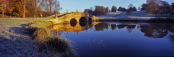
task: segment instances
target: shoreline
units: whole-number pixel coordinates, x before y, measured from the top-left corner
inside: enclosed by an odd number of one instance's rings
[[[110,21],[123,22],[163,22],[168,23],[166,22],[173,23],[174,22],[174,18],[172,17],[164,17],[166,18],[162,17],[163,18],[159,17],[153,17],[155,18],[145,19],[137,19],[129,18],[125,18],[111,19],[100,19],[97,21]]]
[[[49,50],[49,53],[40,52],[39,50],[40,46],[36,43],[36,40],[33,40],[31,36],[35,32],[35,30],[39,30],[39,28],[46,28],[44,27],[49,25],[48,24],[46,25],[42,25],[49,22],[40,22],[38,21],[44,20],[46,19],[41,19],[37,20],[33,19],[0,19],[0,24],[1,28],[0,33],[1,31],[0,36],[0,50],[1,48],[0,56],[10,56],[12,57],[17,56],[15,57],[22,56],[42,56],[40,55],[45,56],[52,56],[57,55],[62,56],[58,53],[51,53]],[[119,19],[121,20],[115,19],[101,19],[103,20],[99,20],[99,22],[121,22],[119,23],[123,22],[127,23],[131,22],[140,23],[149,23],[147,22],[155,23],[153,22],[158,23],[157,21],[167,23],[174,23],[174,19],[160,20],[152,19],[149,21],[150,20],[143,21],[145,20],[135,19]],[[26,26],[30,26],[32,24],[31,23],[36,25],[34,26],[39,26],[41,27],[33,27],[33,31],[32,29],[26,29]],[[54,37],[50,37],[53,39],[53,38],[55,39]],[[28,35],[25,33],[29,33]],[[63,40],[67,41],[66,39]],[[46,29],[41,29],[44,30]],[[28,32],[33,32],[31,33]],[[72,53],[73,54],[74,50]],[[32,55],[27,55],[30,54]],[[42,26],[40,26],[41,24]],[[42,41],[41,39],[40,41]],[[69,45],[68,43],[67,45]],[[29,34],[30,34],[32,34],[30,35]],[[69,46],[68,47],[69,49]]]
[[[69,45],[68,40],[63,38],[64,37],[52,37],[43,42],[37,43],[37,39],[33,39],[33,33],[37,30],[39,30],[39,28],[37,28],[33,27],[32,29],[28,29],[27,26],[32,25],[30,24],[34,22],[32,21],[37,21],[39,20],[31,19],[0,19],[0,27],[1,25],[0,30],[0,57],[7,57],[5,56],[10,57],[33,57],[37,56],[42,57],[48,56],[46,57],[59,56],[57,57],[65,56],[68,54],[63,54],[61,53],[53,51],[55,50],[51,50],[49,49],[53,48],[57,46],[50,47],[45,49],[45,46],[43,45],[48,45],[53,43],[57,43],[56,41],[52,41],[52,39],[57,39],[58,41],[62,40],[60,41],[65,41],[67,46],[67,48],[71,49]],[[47,40],[50,41],[52,42],[47,42]],[[38,40],[41,41],[43,40]],[[63,50],[65,50],[64,48]]]

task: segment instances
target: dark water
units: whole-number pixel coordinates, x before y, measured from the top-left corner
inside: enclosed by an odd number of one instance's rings
[[[61,27],[63,29],[57,28],[57,31],[61,32],[61,35],[65,36],[68,39],[72,41],[72,45],[77,54],[81,57],[98,57],[105,56],[103,57],[120,56],[174,56],[174,24],[162,23],[130,23],[112,22],[105,22],[103,23],[96,23],[91,25],[87,24],[89,23],[80,25],[81,24],[76,24],[72,26],[70,26],[71,24],[58,25],[57,26],[57,27]],[[56,30],[56,27],[55,28]]]

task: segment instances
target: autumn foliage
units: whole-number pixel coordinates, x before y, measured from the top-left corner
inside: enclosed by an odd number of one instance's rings
[[[25,18],[26,17],[42,17],[57,13],[59,13],[59,11],[61,8],[58,1],[56,0],[0,0],[0,12],[2,15],[3,18],[4,16],[5,15],[10,16],[21,17]]]

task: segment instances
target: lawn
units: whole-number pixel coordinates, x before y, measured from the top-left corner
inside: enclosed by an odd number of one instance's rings
[[[46,20],[48,19],[30,19],[24,18],[26,19],[22,18],[0,18],[0,35],[1,37],[6,36],[7,38],[7,35],[12,34],[14,34],[9,32],[11,32],[10,29],[14,27],[19,27],[19,28],[26,24],[36,22],[37,21]],[[37,25],[39,26],[38,23]],[[40,25],[42,25],[41,23]],[[44,24],[44,23],[43,22],[43,24]]]

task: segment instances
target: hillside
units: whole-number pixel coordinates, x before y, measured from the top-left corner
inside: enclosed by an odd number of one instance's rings
[[[135,12],[131,12],[129,15],[125,12],[110,12],[104,15],[98,16],[100,19],[147,19],[156,18],[157,15],[152,15],[154,14],[150,14],[145,11],[133,11]],[[165,16],[163,15],[158,15],[158,16],[162,17],[160,16]]]

